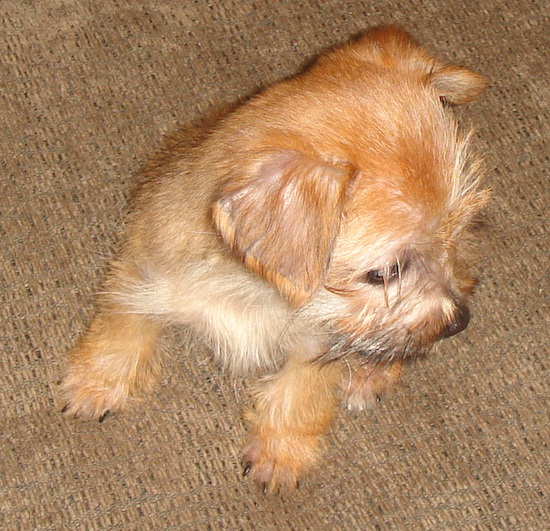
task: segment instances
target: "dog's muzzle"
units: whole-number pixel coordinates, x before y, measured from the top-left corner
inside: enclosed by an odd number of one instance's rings
[[[454,318],[454,320],[450,323],[441,331],[439,335],[439,339],[447,338],[457,334],[463,331],[468,325],[470,321],[470,313],[469,308],[465,305],[459,302]]]

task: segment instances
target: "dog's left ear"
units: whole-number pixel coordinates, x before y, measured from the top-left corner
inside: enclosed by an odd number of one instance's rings
[[[349,165],[328,164],[298,151],[282,149],[262,155],[252,171],[252,175],[243,180],[242,176],[228,182],[213,207],[214,222],[225,243],[240,256],[248,267],[266,278],[296,307],[309,301],[322,284],[328,268],[335,239],[339,231],[348,187],[355,174]]]
[[[440,98],[444,101],[454,104],[464,104],[473,101],[476,97],[480,95],[487,85],[487,81],[485,77],[473,71],[463,67],[451,65],[443,65],[433,70],[429,75],[429,81],[435,88]]]
[[[466,68],[445,63],[436,58],[422,47],[412,36],[400,27],[392,25],[373,29],[364,34],[357,44],[353,45],[359,50],[361,56],[383,65],[392,64],[402,64],[415,69],[420,68],[425,75],[425,80],[433,86],[442,100],[454,104],[465,104],[473,100],[483,91],[487,84],[486,77]]]

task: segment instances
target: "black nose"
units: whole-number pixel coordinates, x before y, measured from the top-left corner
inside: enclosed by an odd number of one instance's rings
[[[445,327],[440,333],[440,338],[447,338],[457,334],[461,332],[468,326],[470,319],[470,312],[467,306],[463,304],[458,304],[457,309],[455,313],[454,320]]]

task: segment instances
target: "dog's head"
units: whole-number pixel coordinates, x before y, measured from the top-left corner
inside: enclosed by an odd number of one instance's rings
[[[403,355],[417,350],[441,337],[455,334],[467,326],[468,314],[464,301],[474,283],[468,272],[468,229],[477,212],[487,202],[487,193],[478,189],[479,163],[470,152],[468,135],[460,135],[448,104],[469,102],[483,90],[486,81],[471,70],[438,62],[400,29],[391,27],[373,30],[361,38],[320,58],[307,72],[265,91],[225,122],[228,149],[223,154],[226,179],[213,208],[214,221],[225,243],[253,270],[271,282],[293,306],[304,309],[331,329],[339,349]]]

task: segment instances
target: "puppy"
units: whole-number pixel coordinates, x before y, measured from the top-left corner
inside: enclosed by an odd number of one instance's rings
[[[317,461],[339,401],[354,409],[363,409],[394,385],[407,362],[425,351],[437,340],[460,332],[468,325],[469,315],[465,302],[475,282],[468,271],[472,242],[468,230],[489,195],[479,187],[480,165],[470,148],[470,134],[461,134],[448,106],[472,101],[485,87],[485,78],[469,70],[438,61],[401,29],[386,26],[368,32],[361,37],[320,57],[306,72],[265,90],[220,122],[199,145],[187,150],[177,145],[149,168],[136,194],[124,244],[110,268],[95,316],[71,356],[62,391],[66,414],[103,420],[106,414],[124,408],[130,397],[150,388],[160,372],[154,345],[166,324],[180,323],[194,327],[211,345],[217,359],[230,373],[268,372],[255,389],[254,406],[246,414],[251,434],[243,455],[243,468],[267,493],[295,486],[301,473]]]

